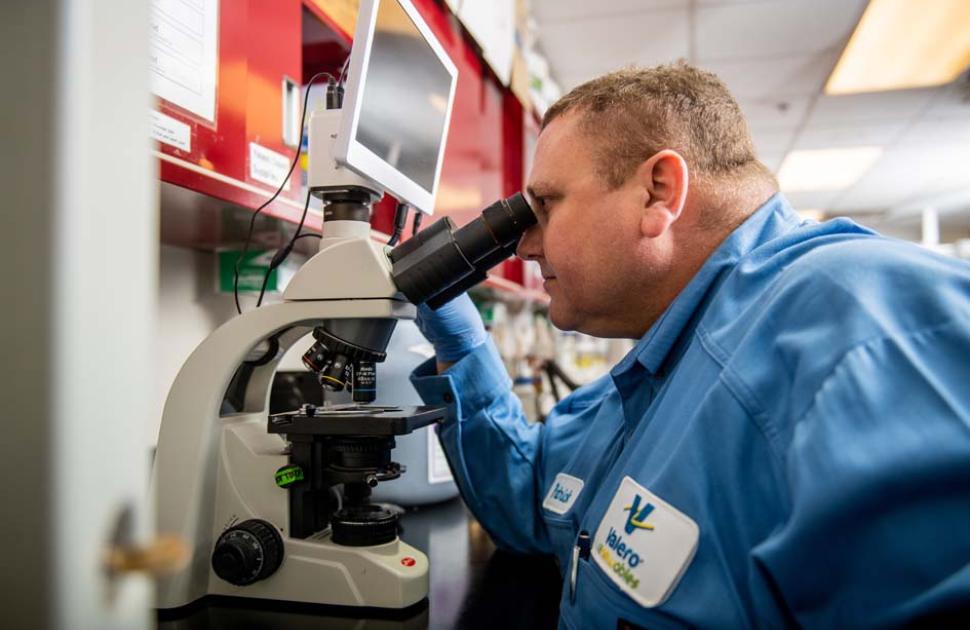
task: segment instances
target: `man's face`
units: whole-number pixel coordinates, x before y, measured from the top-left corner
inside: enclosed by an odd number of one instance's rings
[[[627,336],[622,322],[629,317],[629,308],[638,301],[630,292],[643,288],[638,280],[644,271],[642,257],[637,257],[642,245],[639,235],[640,208],[646,201],[646,192],[636,186],[635,178],[611,191],[596,170],[591,143],[597,141],[581,130],[577,113],[567,113],[551,122],[540,134],[527,189],[539,223],[524,234],[518,248],[519,257],[539,262],[545,282],[544,286],[551,298],[550,318],[557,327],[564,330],[576,330],[601,336]]]

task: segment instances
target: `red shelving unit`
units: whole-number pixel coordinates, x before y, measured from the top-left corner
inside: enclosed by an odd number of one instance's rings
[[[220,3],[217,100],[215,124],[203,120],[163,100],[157,110],[190,126],[192,151],[185,152],[165,144],[158,146],[160,180],[179,190],[163,190],[163,211],[178,224],[163,230],[163,234],[180,234],[178,240],[192,239],[192,231],[205,224],[218,233],[221,220],[189,219],[194,208],[227,205],[252,211],[266,200],[275,188],[250,178],[249,145],[253,142],[292,159],[296,150],[283,143],[283,79],[304,82],[321,69],[336,73],[350,49],[352,25],[348,21],[356,3],[321,0],[225,0]],[[523,189],[525,133],[538,133],[524,124],[527,113],[516,97],[493,76],[474,43],[444,4],[433,0],[413,0],[458,68],[459,78],[441,178],[436,215],[448,215],[460,226],[475,217],[486,205]],[[499,291],[518,292],[530,299],[542,299],[541,292],[530,286],[521,262],[514,258],[495,269],[488,284]],[[296,223],[302,211],[301,172],[292,175],[288,191],[264,211],[271,218]],[[379,239],[390,230],[396,200],[386,197],[375,210],[372,225]],[[240,239],[238,226],[201,240]],[[305,228],[320,231],[320,214],[310,213]],[[208,198],[201,201],[186,191]]]

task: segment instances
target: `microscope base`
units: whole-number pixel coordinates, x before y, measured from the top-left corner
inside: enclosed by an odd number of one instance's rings
[[[274,483],[275,471],[288,463],[287,444],[280,436],[266,432],[266,417],[261,414],[238,414],[221,418],[222,429],[218,445],[218,461],[210,526],[198,530],[200,537],[193,542],[196,554],[188,568],[159,582],[157,605],[159,609],[179,608],[209,594],[319,604],[400,609],[415,604],[427,596],[429,587],[428,560],[425,554],[399,539],[380,545],[353,547],[333,543],[329,529],[303,539],[289,537],[287,492]],[[277,570],[266,578],[244,586],[237,586],[217,576],[210,561],[214,543],[228,528],[252,519],[259,519],[279,531],[282,542],[282,562]]]
[[[360,607],[404,608],[425,599],[428,592],[428,559],[423,553],[398,539],[386,544],[369,547],[347,547],[334,544],[328,535],[304,540],[284,538],[286,553],[282,566],[272,577],[248,586],[235,586],[222,580],[214,574],[210,574],[208,593],[241,597]]]

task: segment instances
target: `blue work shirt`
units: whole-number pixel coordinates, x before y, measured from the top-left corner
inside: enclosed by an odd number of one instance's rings
[[[543,424],[527,424],[493,343],[486,342],[439,376],[432,361],[420,366],[411,378],[427,404],[447,404],[451,413],[438,432],[466,504],[498,544],[513,551],[556,554],[564,577],[559,626],[567,628],[616,628],[621,621],[645,627],[890,627],[932,613],[966,609],[970,596],[970,265],[877,235],[847,220],[803,222],[781,195],[774,196],[721,244],[638,344],[609,374],[563,398]],[[572,563],[579,532],[589,532],[592,550]]]

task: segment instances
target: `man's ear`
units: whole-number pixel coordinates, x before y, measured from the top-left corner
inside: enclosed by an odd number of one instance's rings
[[[663,234],[680,216],[686,202],[689,179],[687,164],[683,157],[674,150],[665,149],[652,156],[639,166],[635,176],[645,192],[643,212],[640,225],[642,236],[649,238],[656,238]]]

